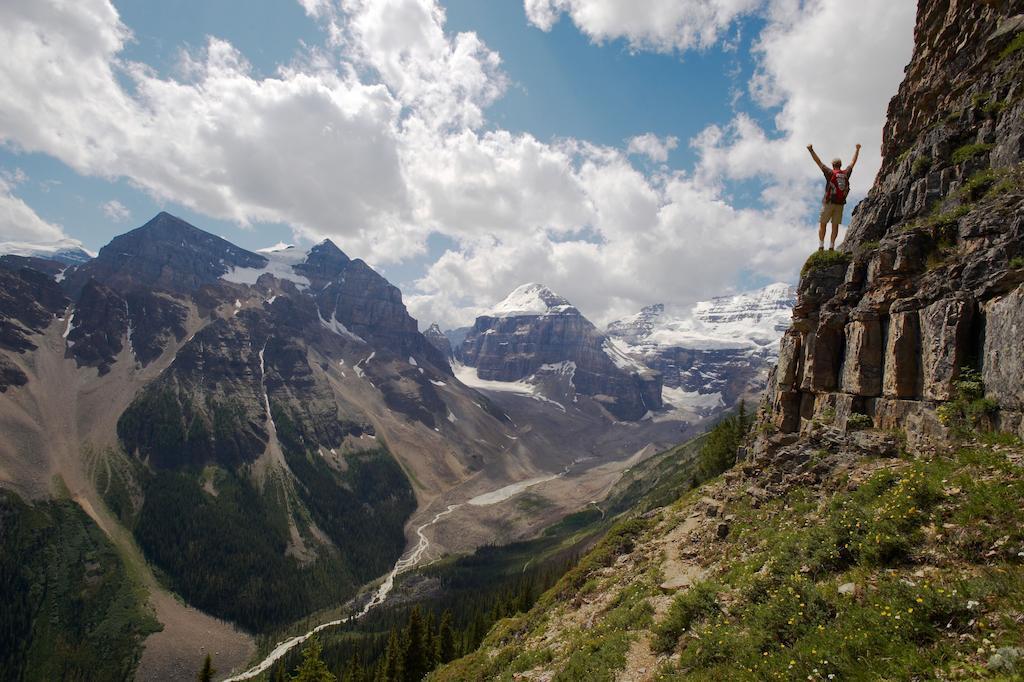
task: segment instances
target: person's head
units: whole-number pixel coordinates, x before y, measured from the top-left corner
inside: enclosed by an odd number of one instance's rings
[[[841,169],[842,165],[842,162],[840,158],[834,158],[832,161],[832,165],[833,169]]]

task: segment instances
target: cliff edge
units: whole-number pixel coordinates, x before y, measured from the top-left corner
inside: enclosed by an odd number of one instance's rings
[[[946,438],[950,419],[938,419],[944,405],[956,400],[963,370],[979,372],[988,402],[975,406],[998,429],[1024,435],[1024,363],[1019,334],[1024,319],[1024,172],[1020,164],[1024,154],[1024,52],[1021,48],[1024,3],[922,2],[915,30],[915,50],[904,82],[890,104],[883,144],[884,162],[869,196],[856,207],[849,233],[839,253],[813,255],[802,273],[792,325],[783,338],[778,366],[770,379],[763,420],[783,433],[805,432],[816,422],[832,423],[845,431],[847,424],[871,423],[881,429],[905,428],[910,438]]]

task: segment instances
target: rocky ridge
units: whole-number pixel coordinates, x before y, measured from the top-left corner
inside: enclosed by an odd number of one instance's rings
[[[1024,398],[1020,386],[1024,373],[1018,341],[1010,331],[1021,323],[1024,274],[1024,170],[1024,104],[1021,73],[1022,52],[1010,44],[1024,23],[1019,2],[999,5],[933,3],[921,7],[916,28],[916,47],[905,81],[890,104],[883,146],[884,162],[870,195],[858,205],[840,256],[830,261],[812,259],[805,268],[791,326],[782,340],[779,363],[769,385],[767,419],[784,433],[798,432],[825,418],[844,428],[853,415],[863,415],[879,428],[904,428],[914,437],[946,437],[938,415],[942,406],[957,398],[960,375],[965,368],[979,370],[991,405],[987,415],[1002,429],[1024,434]]]
[[[486,382],[526,382],[533,384],[547,384],[545,395],[555,400],[572,402],[581,397],[593,398],[618,419],[637,420],[662,406],[660,375],[626,355],[613,340],[603,334],[564,298],[542,285],[530,283],[517,288],[507,298],[479,317],[463,342],[458,358],[468,367],[475,369],[476,377]]]

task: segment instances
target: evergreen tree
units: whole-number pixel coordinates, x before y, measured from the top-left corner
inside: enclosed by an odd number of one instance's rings
[[[402,639],[395,628],[392,628],[389,634],[388,643],[376,677],[377,682],[402,682],[404,669],[405,647]]]
[[[197,677],[199,682],[212,682],[216,671],[212,666],[211,656],[207,653],[202,667]]]
[[[362,663],[362,659],[358,649],[353,655],[348,664],[342,678],[342,682],[369,682],[366,671]]]
[[[437,626],[435,614],[432,610],[428,609],[424,627],[424,642],[423,644],[428,664],[428,670],[433,670],[437,665],[437,643],[436,639],[437,631]]]
[[[292,678],[292,682],[336,682],[337,678],[327,667],[321,658],[321,645],[317,637],[310,637],[309,643],[303,652],[303,660]]]
[[[403,677],[406,682],[419,682],[433,668],[430,664],[430,655],[426,647],[426,632],[419,607],[415,607],[410,614],[405,636],[407,646],[405,651]]]
[[[454,633],[452,624],[453,620],[452,611],[446,610],[442,615],[438,632],[437,643],[437,660],[442,664],[450,662],[456,657]]]

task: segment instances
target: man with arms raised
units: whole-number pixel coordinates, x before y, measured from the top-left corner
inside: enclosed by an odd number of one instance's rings
[[[824,239],[828,222],[832,221],[832,228],[830,244],[830,250],[834,249],[839,226],[842,221],[846,201],[850,188],[849,180],[858,159],[861,145],[857,144],[853,158],[849,166],[844,171],[840,158],[832,159],[832,169],[825,166],[814,150],[812,144],[807,146],[812,158],[822,171],[826,180],[826,185],[820,217],[819,238],[819,251],[824,250]]]

